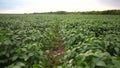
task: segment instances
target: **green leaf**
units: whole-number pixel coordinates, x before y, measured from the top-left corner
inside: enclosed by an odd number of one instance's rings
[[[20,49],[23,51],[27,51],[27,49],[25,48]]]
[[[119,48],[116,47],[114,48],[117,53],[119,53]]]
[[[6,39],[4,42],[4,44],[8,45],[12,43],[11,42],[9,39]]]
[[[25,61],[28,60],[29,57],[26,55],[24,55],[23,58]]]
[[[95,63],[97,64],[95,65],[100,66],[104,66],[105,68],[106,64],[105,65],[104,61],[101,61],[101,60]]]
[[[14,67],[13,65],[13,68],[23,68],[21,67],[25,66],[25,64],[21,62],[17,62]]]
[[[13,56],[12,59],[12,61],[14,61],[19,57],[17,56]]]
[[[29,53],[28,56],[33,56],[34,54],[33,53]]]
[[[19,66],[25,66],[25,64],[21,62],[17,62],[16,65]]]
[[[61,66],[57,66],[57,68],[64,68]]]
[[[14,66],[11,68],[21,68],[21,66]]]
[[[39,68],[38,64],[34,64],[33,67],[34,68]]]

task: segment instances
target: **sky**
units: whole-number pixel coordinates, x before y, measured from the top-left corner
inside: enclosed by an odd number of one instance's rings
[[[59,11],[70,11],[68,12],[75,11],[96,11],[107,10],[116,9],[120,9],[120,0],[0,0],[0,13],[27,13],[40,12],[44,12]]]

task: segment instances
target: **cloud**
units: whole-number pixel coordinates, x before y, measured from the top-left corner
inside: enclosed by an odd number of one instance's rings
[[[3,9],[12,9],[19,8],[21,6],[25,6],[27,2],[28,1],[20,0],[0,0],[0,7],[1,11]]]
[[[105,6],[111,7],[112,8],[116,8],[120,9],[120,0],[99,0],[99,2]]]
[[[119,5],[120,7],[120,0],[0,0],[0,12],[12,13],[14,12],[18,13],[22,12],[20,13],[35,12],[42,12],[57,11],[61,10],[66,11],[85,11],[100,10],[106,10],[104,9],[108,10],[106,9],[120,8]]]

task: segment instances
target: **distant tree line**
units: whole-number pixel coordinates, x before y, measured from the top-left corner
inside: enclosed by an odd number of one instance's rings
[[[97,14],[110,15],[120,15],[120,10],[106,10],[104,11],[93,11],[81,12],[70,12],[62,11],[50,12],[38,13],[32,13],[35,14]]]
[[[82,14],[105,14],[116,15],[120,15],[120,10],[107,10],[105,11],[96,11],[84,12],[79,12]]]

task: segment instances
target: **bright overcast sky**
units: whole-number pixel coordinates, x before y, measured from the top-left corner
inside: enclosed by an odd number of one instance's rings
[[[58,11],[86,11],[101,10],[105,10],[116,9],[120,9],[120,0],[0,0],[0,13],[26,13],[39,12],[43,12]]]

